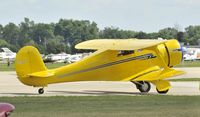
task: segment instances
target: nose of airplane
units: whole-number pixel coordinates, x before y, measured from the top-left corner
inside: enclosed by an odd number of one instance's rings
[[[168,40],[166,44],[167,47],[169,52],[169,59],[170,61],[168,66],[172,67],[173,66],[180,64],[183,59],[183,49],[181,45],[177,40],[173,39],[172,40]]]

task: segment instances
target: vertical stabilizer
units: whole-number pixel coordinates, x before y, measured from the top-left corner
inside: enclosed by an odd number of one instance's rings
[[[26,46],[22,48],[21,48],[17,54],[15,62],[16,72],[18,76],[18,78],[25,77],[27,77],[27,75],[35,72],[38,72],[47,70],[47,69],[38,50],[35,47],[31,46]]]

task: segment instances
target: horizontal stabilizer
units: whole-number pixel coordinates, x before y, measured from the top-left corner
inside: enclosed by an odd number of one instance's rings
[[[101,49],[108,50],[132,50],[141,49],[154,46],[159,44],[164,43],[167,41],[165,40],[161,40],[145,39],[94,39],[96,40],[91,40],[80,43],[75,46],[76,49],[88,49],[97,50]]]
[[[42,72],[31,73],[33,74],[28,74],[28,76],[33,77],[39,77],[43,78],[50,77],[54,75],[55,74],[49,71],[40,71]]]

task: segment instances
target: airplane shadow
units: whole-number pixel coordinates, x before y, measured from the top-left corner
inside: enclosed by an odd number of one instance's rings
[[[109,91],[95,90],[86,90],[82,91],[49,91],[47,92],[58,93],[62,93],[67,94],[71,95],[69,94],[80,95],[100,95],[98,96],[105,95],[156,95],[153,93],[147,93],[133,92],[127,92],[113,91]]]
[[[63,95],[61,94],[66,95],[85,95],[98,96],[113,95],[157,95],[157,94],[152,92],[148,93],[132,92],[127,92],[113,91],[109,91],[95,90],[91,90],[75,91],[55,91],[51,90],[53,91],[47,91],[47,92]],[[35,93],[0,93],[0,95],[7,96],[7,95],[20,96],[38,96],[41,94]]]

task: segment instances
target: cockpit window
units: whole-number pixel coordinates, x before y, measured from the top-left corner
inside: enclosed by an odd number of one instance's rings
[[[131,54],[135,53],[134,52],[134,50],[122,50],[124,51],[119,51],[118,56],[123,56]]]

